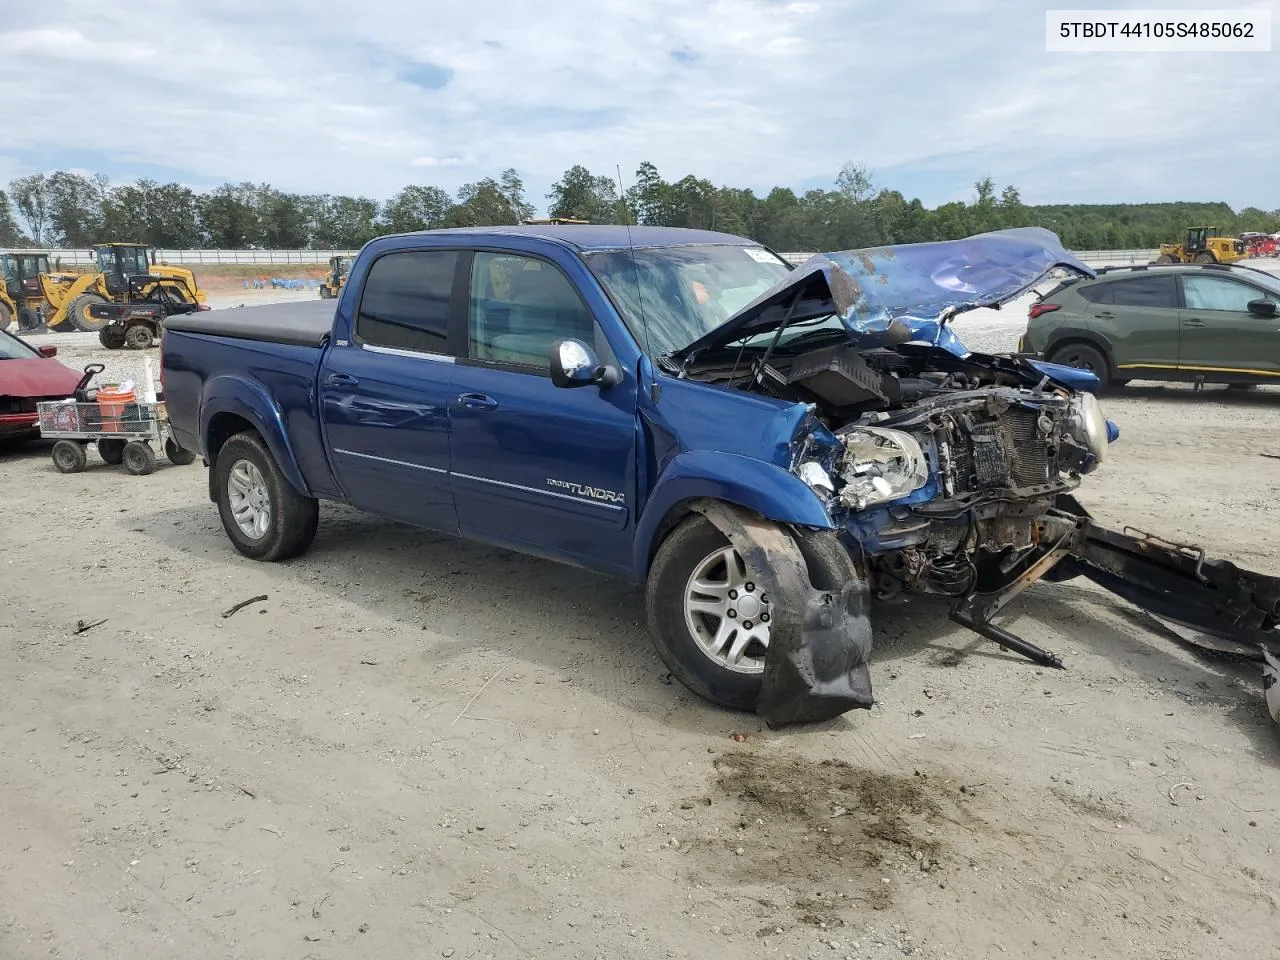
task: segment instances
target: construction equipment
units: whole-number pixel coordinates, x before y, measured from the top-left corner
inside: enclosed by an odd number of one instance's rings
[[[3,283],[0,287],[0,331],[7,329],[11,322],[17,319],[19,333],[38,328],[44,321],[46,302],[40,287],[39,274],[49,272],[49,258],[47,254],[24,251],[0,252],[0,265],[3,275]]]
[[[1159,255],[1153,264],[1198,263],[1232,263],[1245,258],[1246,254],[1244,242],[1236,238],[1220,236],[1218,228],[1213,226],[1188,227],[1185,242],[1176,244],[1161,244]]]
[[[332,256],[329,261],[329,272],[326,278],[319,286],[319,294],[321,299],[332,299],[338,296],[350,272],[354,259],[350,256]]]
[[[39,279],[41,291],[50,308],[45,322],[52,331],[100,331],[109,318],[94,315],[90,308],[98,304],[144,302],[172,298],[192,305],[206,303],[207,295],[197,286],[193,272],[185,268],[151,263],[147,246],[141,244],[113,242],[93,245],[97,270],[86,273],[41,273]]]
[[[163,322],[166,317],[211,309],[207,304],[182,298],[174,294],[171,285],[156,284],[149,276],[132,276],[127,279],[129,288],[126,301],[121,303],[95,302],[87,308],[93,320],[104,322],[98,332],[100,343],[108,349],[146,349],[158,342],[163,334]],[[150,286],[149,292],[143,293]]]

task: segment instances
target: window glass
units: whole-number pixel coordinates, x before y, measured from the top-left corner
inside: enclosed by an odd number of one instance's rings
[[[366,279],[356,322],[356,338],[368,344],[443,355],[447,350],[447,332],[451,293],[457,256],[455,251],[412,251],[386,254],[374,262]]]
[[[115,271],[116,267],[116,253],[114,249],[109,247],[104,247],[96,250],[96,258],[100,272],[107,273],[111,273]]]
[[[12,280],[18,279],[18,258],[13,256],[6,256],[0,259],[3,264],[3,270],[5,279]]]
[[[1104,284],[1093,284],[1080,287],[1079,292],[1080,296],[1088,302],[1108,304],[1113,302],[1112,297],[1112,291],[1114,284],[1102,283]]]
[[[1175,306],[1173,277],[1168,275],[1159,275],[1126,279],[1113,282],[1113,304],[1120,306],[1159,308],[1171,308]]]
[[[1246,312],[1249,301],[1265,297],[1264,292],[1245,284],[1213,276],[1183,276],[1184,296],[1187,308],[1214,311],[1229,311]]]
[[[469,354],[471,358],[549,370],[551,345],[559,339],[580,339],[591,345],[594,339],[594,326],[591,314],[568,279],[552,264],[531,258],[506,254],[476,253],[473,264],[469,318]]]

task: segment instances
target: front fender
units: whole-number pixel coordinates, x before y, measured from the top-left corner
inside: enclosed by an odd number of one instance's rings
[[[834,529],[835,525],[822,502],[810,487],[793,474],[772,463],[734,454],[700,451],[686,451],[673,458],[652,491],[638,520],[634,545],[633,568],[641,578],[646,575],[654,546],[654,539],[671,510],[683,503],[704,498],[727,502],[755,512],[775,522],[819,529]]]
[[[285,477],[297,491],[307,496],[312,496],[300,469],[285,427],[282,413],[275,402],[260,384],[247,378],[233,375],[223,375],[212,379],[207,383],[202,397],[200,415],[200,433],[204,454],[209,455],[211,443],[211,427],[216,417],[221,414],[235,415],[251,423],[263,438]]]

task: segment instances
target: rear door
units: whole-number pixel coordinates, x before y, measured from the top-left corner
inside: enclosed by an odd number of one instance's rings
[[[321,415],[335,475],[349,502],[364,509],[443,531],[456,532],[457,516],[449,486],[449,403],[456,393],[449,333],[451,311],[466,306],[464,257],[454,250],[397,250],[382,255],[370,267],[357,310],[352,341],[332,344],[319,373]],[[461,282],[462,296],[455,300],[454,287]]]
[[[1098,298],[1092,305],[1091,324],[1111,341],[1118,377],[1138,377],[1143,369],[1175,371],[1178,362],[1179,328],[1176,287],[1173,275],[1141,273],[1090,286],[1086,292]]]
[[[1228,372],[1257,377],[1280,376],[1280,318],[1259,316],[1248,311],[1247,304],[1256,299],[1280,301],[1280,297],[1235,277],[1206,272],[1185,274],[1180,277],[1184,305],[1181,311],[1181,348],[1179,370],[1188,373]]]
[[[475,251],[465,323],[465,355],[454,367],[456,393],[452,405],[451,471],[460,527],[464,535],[602,569],[627,569],[630,565],[630,538],[621,533],[631,521],[635,499],[636,397],[634,376],[627,372],[622,382],[608,387],[557,388],[549,375],[551,344],[562,338],[579,339],[594,346],[604,363],[610,362],[609,346],[591,311],[564,270],[550,260],[520,253]]]

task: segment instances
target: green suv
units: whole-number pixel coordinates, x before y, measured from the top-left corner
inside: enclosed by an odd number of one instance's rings
[[[1280,278],[1264,271],[1232,265],[1181,265],[1103,268],[1095,279],[1069,278],[1046,293],[1030,306],[1027,330],[1018,349],[1052,362],[1090,369],[1105,384],[1122,385],[1134,379],[1224,383],[1233,385],[1280,384]]]

